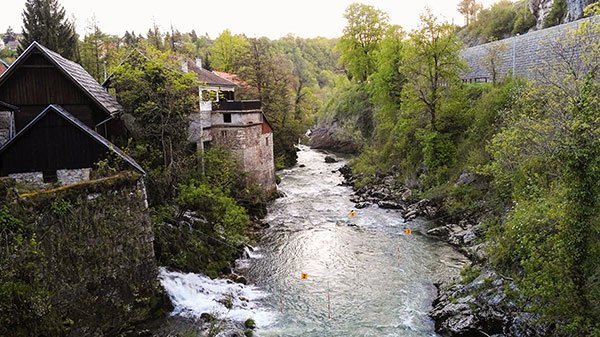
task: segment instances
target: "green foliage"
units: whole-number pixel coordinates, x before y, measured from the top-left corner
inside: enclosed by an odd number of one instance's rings
[[[50,206],[50,210],[54,215],[59,216],[63,216],[65,215],[72,210],[73,206],[68,200],[60,199],[53,201]]]
[[[564,18],[566,14],[567,10],[567,4],[565,0],[554,0],[551,7],[550,11],[544,20],[544,28],[555,26],[560,24]]]
[[[154,226],[157,237],[155,242],[157,259],[161,264],[182,270],[196,272],[201,271],[212,277],[218,277],[233,258],[239,254],[238,246],[246,241],[245,232],[249,219],[245,209],[238,205],[235,200],[218,188],[210,186],[205,183],[192,183],[180,186],[180,193],[177,199],[179,209],[195,211],[199,218],[188,223],[178,222],[177,226],[167,223],[160,223]]]
[[[143,52],[134,52],[114,70],[112,81],[125,111],[131,118],[128,126],[134,137],[130,154],[144,167],[148,170],[148,185],[150,200],[152,204],[170,200],[175,194],[175,188],[179,182],[178,178],[188,168],[185,164],[191,160],[187,151],[187,134],[181,130],[187,130],[189,114],[197,107],[197,97],[193,88],[197,86],[197,80],[193,74],[180,72],[177,62],[170,53],[157,51],[151,47],[147,47]]]
[[[241,61],[248,52],[249,44],[245,36],[239,35],[232,35],[230,31],[226,29],[215,39],[209,50],[210,55],[211,65],[214,69],[229,72],[235,72],[239,70],[241,66]]]
[[[526,33],[530,29],[536,25],[536,17],[531,13],[528,0],[522,0],[515,2],[508,0],[502,0],[491,5],[491,7],[481,10],[476,19],[461,30],[459,34],[467,44],[472,45],[480,44],[507,38],[513,35]]]
[[[423,163],[427,169],[424,175],[423,180],[425,186],[433,186],[438,185],[447,181],[449,168],[454,164],[456,149],[455,145],[449,137],[448,135],[440,133],[436,131],[422,130],[417,135],[418,139],[422,145],[423,159]]]
[[[547,85],[537,86],[531,84],[523,88],[513,105],[505,126],[493,139],[490,148],[494,161],[487,167],[494,177],[496,186],[515,203],[501,228],[490,228],[495,243],[494,254],[496,264],[513,275],[528,301],[524,305],[526,310],[540,314],[544,321],[556,325],[555,336],[589,335],[598,330],[600,311],[600,286],[597,267],[600,262],[600,217],[598,213],[600,202],[600,97],[596,71],[598,54],[598,25],[583,25],[579,31],[555,50],[560,55],[571,55],[573,48],[581,52],[579,61],[564,57],[563,69],[578,69],[574,72],[549,73]],[[570,62],[577,62],[580,67],[575,67]]]
[[[248,217],[244,209],[235,203],[234,199],[226,195],[223,191],[210,187],[205,184],[192,184],[180,186],[180,192],[177,201],[181,208],[201,212],[212,226],[211,234],[217,234],[228,243],[233,244],[238,244],[244,240],[243,231],[249,221]]]
[[[459,81],[459,73],[465,66],[464,62],[460,57],[459,53],[461,45],[454,33],[454,28],[446,23],[440,23],[436,17],[429,11],[421,15],[421,25],[417,30],[411,33],[405,51],[402,71],[407,80],[403,94],[406,100],[410,102],[412,108],[417,113],[422,115],[429,127],[433,130],[438,130],[438,123],[437,119],[445,99],[454,85]]]
[[[383,38],[384,34],[388,28],[388,18],[387,14],[371,6],[358,3],[353,3],[347,7],[344,16],[347,20],[347,24],[337,46],[340,51],[340,63],[344,65],[348,72],[349,76],[359,82],[363,82],[372,74],[375,69],[375,64],[372,54],[379,48],[379,43]]]
[[[25,9],[22,14],[23,20],[23,33],[19,48],[19,53],[23,52],[32,42],[36,41],[48,48],[56,52],[69,59],[79,61],[78,37],[73,23],[66,19],[66,13],[63,7],[59,4],[58,0],[27,0],[25,4]]]

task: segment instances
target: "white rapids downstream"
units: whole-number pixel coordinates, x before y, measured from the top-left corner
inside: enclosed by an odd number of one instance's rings
[[[258,325],[257,335],[265,337],[274,336],[312,336],[316,337],[337,336],[436,336],[433,321],[427,316],[436,293],[433,283],[437,280],[456,277],[465,259],[448,245],[423,235],[427,223],[419,219],[405,223],[398,212],[372,206],[356,211],[356,217],[348,215],[355,205],[349,199],[353,192],[349,187],[341,186],[343,179],[337,171],[345,162],[326,164],[323,153],[300,146],[298,166],[278,173],[282,179],[279,189],[286,195],[271,204],[266,220],[271,226],[265,232],[255,251],[249,253],[247,259],[238,261],[238,267],[253,285],[245,286],[209,279],[200,275],[175,273],[161,269],[160,278],[176,307],[174,314],[197,318],[202,312],[217,313],[222,317],[242,321],[251,317]],[[233,294],[233,310],[225,309],[217,300],[228,294]],[[405,234],[405,228],[411,228],[412,234]]]

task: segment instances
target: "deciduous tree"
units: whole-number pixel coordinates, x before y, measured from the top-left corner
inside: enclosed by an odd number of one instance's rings
[[[346,68],[351,78],[360,81],[366,81],[369,75],[373,73],[375,69],[375,63],[373,53],[377,50],[382,39],[389,25],[387,14],[371,6],[357,3],[353,3],[345,11],[344,16],[347,20],[347,24],[338,43],[338,48],[340,51],[340,61]]]

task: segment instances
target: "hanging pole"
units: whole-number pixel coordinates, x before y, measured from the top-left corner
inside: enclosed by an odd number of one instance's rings
[[[331,301],[330,290],[329,281],[327,281],[327,298],[328,314],[328,318],[331,319]]]
[[[202,90],[200,86],[198,87],[199,97],[199,101],[200,131],[200,144],[199,144],[201,156],[201,173],[204,177],[205,173],[205,164],[204,153],[205,155],[204,146],[204,140],[203,123],[202,118],[203,120],[202,101]]]

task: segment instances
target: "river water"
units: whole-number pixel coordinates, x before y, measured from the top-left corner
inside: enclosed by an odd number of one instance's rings
[[[424,235],[426,223],[419,219],[405,223],[398,212],[372,206],[357,211],[355,216],[349,215],[354,205],[349,199],[353,192],[349,187],[341,186],[343,179],[337,171],[345,161],[327,165],[324,160],[325,154],[302,146],[299,152],[299,166],[278,173],[283,178],[279,187],[286,196],[276,200],[270,207],[266,221],[271,225],[247,260],[238,260],[238,267],[254,286],[226,290],[252,300],[234,306],[235,313],[222,312],[234,319],[256,318],[259,328],[257,334],[264,337],[273,336],[435,336],[433,321],[427,315],[437,291],[433,284],[436,280],[457,276],[464,259],[448,245]],[[198,279],[194,274],[185,275],[161,271],[161,279],[173,299],[174,291],[180,299],[175,304],[179,314],[192,316],[207,308],[197,302],[212,300],[193,297],[198,291],[184,292],[203,282],[218,282]]]

